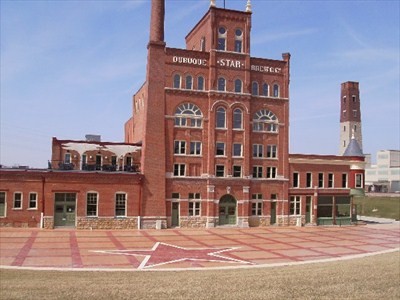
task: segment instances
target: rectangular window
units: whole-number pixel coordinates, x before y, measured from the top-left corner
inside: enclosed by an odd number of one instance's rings
[[[0,192],[0,217],[5,217],[6,215],[6,193],[4,192]]]
[[[118,193],[116,194],[115,211],[115,215],[118,216],[126,216],[126,194],[124,193]]]
[[[347,175],[348,174],[344,173],[342,175],[342,188],[347,188],[348,184]]]
[[[233,168],[233,177],[242,177],[242,167],[240,166],[234,165]]]
[[[278,199],[278,195],[276,194],[271,194],[271,200],[277,200]]]
[[[276,178],[276,167],[267,167],[267,176],[265,177],[270,178]]]
[[[200,216],[200,202],[189,202],[189,216]]]
[[[259,144],[253,144],[253,157],[255,158],[259,158],[263,157],[263,145]]]
[[[261,166],[253,166],[253,178],[262,178],[263,176],[263,167]]]
[[[322,173],[318,173],[318,186],[319,188],[323,188],[324,186],[324,174]]]
[[[174,144],[174,154],[186,154],[186,142],[184,141],[175,141]]]
[[[277,156],[277,146],[275,145],[267,145],[267,157],[270,158],[276,158]]]
[[[292,183],[294,188],[298,188],[299,186],[299,173],[295,172],[294,174],[293,172],[293,183]]]
[[[300,215],[300,196],[291,196],[290,199],[290,215]]]
[[[312,188],[312,173],[306,173],[306,187],[308,188]]]
[[[236,157],[240,157],[244,156],[242,154],[242,144],[234,143],[233,146],[233,156]]]
[[[68,164],[71,163],[71,154],[69,153],[65,153],[64,159],[64,163]]]
[[[262,214],[262,204],[264,203],[260,202],[252,202],[251,204],[252,210],[251,214],[254,216],[261,216]]]
[[[13,207],[15,209],[22,209],[22,193],[18,192],[16,192],[15,194],[14,192]]]
[[[329,173],[328,176],[328,188],[333,188],[334,186],[334,175],[333,173]]]
[[[221,142],[217,142],[216,145],[216,155],[219,156],[225,156],[225,143]]]
[[[225,169],[224,165],[216,165],[216,177],[224,177],[225,175]]]
[[[190,142],[190,155],[197,155],[197,156],[201,155],[201,153],[202,143],[198,141],[193,141],[195,142]]]
[[[357,117],[357,110],[353,110],[353,117]]]
[[[359,173],[357,174],[355,174],[355,188],[363,188],[363,174]]]
[[[179,193],[175,193],[173,192],[171,196],[172,199],[179,199],[180,198],[180,194]]]
[[[96,193],[87,193],[87,216],[97,216],[97,202],[98,194]]]
[[[185,176],[185,164],[174,164],[174,176],[181,177]]]
[[[29,201],[28,208],[31,209],[37,209],[37,193],[30,193],[29,196]]]

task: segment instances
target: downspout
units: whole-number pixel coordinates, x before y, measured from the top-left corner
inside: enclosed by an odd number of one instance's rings
[[[45,194],[44,196],[45,188],[45,176],[42,175],[42,195],[41,199],[42,205],[42,209],[40,219],[40,228],[43,228],[44,226],[44,220],[45,204]]]
[[[141,210],[142,204],[142,191],[143,185],[142,178],[140,178],[139,181],[140,186],[139,190],[139,194],[138,209],[138,229],[141,229],[141,214],[142,212],[141,213],[142,208]]]

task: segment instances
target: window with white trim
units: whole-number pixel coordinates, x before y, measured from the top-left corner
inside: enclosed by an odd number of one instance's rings
[[[218,177],[224,177],[225,175],[225,166],[223,165],[216,165],[216,171],[215,176]]]
[[[290,199],[290,215],[300,215],[300,214],[301,196],[291,196]]]
[[[199,76],[197,79],[197,89],[199,90],[203,90],[205,89],[204,82],[204,78],[203,76]]]
[[[195,105],[191,103],[184,103],[177,108],[175,114],[175,127],[195,127],[200,128],[202,127],[202,123],[203,115],[200,109]]]
[[[116,193],[115,198],[115,216],[120,217],[125,217],[126,215],[127,198],[126,193]]]
[[[342,188],[347,188],[348,186],[348,178],[347,173],[343,173],[342,176]]]
[[[242,144],[236,143],[234,143],[233,146],[233,156],[236,157],[243,157],[242,148]]]
[[[267,167],[267,173],[266,178],[276,178],[277,172],[277,171],[276,167]]]
[[[13,208],[16,209],[22,209],[22,204],[23,196],[21,192],[15,192],[14,195],[13,204]]]
[[[269,97],[269,87],[267,83],[264,83],[262,87],[262,95],[267,97],[268,95]]]
[[[318,186],[319,188],[323,188],[324,186],[324,174],[322,173],[318,173]]]
[[[71,163],[71,154],[69,153],[65,153],[64,159],[64,163],[68,164]]]
[[[277,146],[275,145],[267,145],[267,158],[276,158],[277,156]]]
[[[193,79],[191,75],[187,75],[186,78],[186,89],[187,89],[191,90],[193,87]]]
[[[6,209],[7,211],[6,202],[6,193],[4,192],[0,192],[0,217],[5,217],[6,215]]]
[[[328,173],[328,188],[333,188],[334,186],[334,174],[332,173]]]
[[[89,192],[88,194],[87,192],[86,203],[86,215],[89,216],[95,217],[97,216],[98,198],[98,193],[94,192]]]
[[[28,209],[37,209],[38,194],[33,192],[32,192],[30,193],[29,194],[29,200]]]
[[[261,166],[253,166],[253,178],[262,178],[263,176],[263,167]]]
[[[242,177],[242,166],[238,165],[234,165],[233,168],[233,177]]]
[[[218,88],[217,86],[218,91],[222,91],[225,92],[226,90],[226,82],[225,78],[221,77],[219,78],[218,79]]]
[[[185,175],[185,164],[174,164],[174,176],[179,177],[184,177]]]
[[[243,35],[243,31],[240,29],[236,29],[235,32],[235,52],[242,53],[242,47]]]
[[[259,111],[254,115],[253,120],[253,131],[256,132],[277,132],[278,130],[278,120],[275,114],[268,110],[264,109]]]
[[[225,156],[225,143],[221,142],[217,142],[216,145],[216,156]]]
[[[226,28],[221,26],[221,27],[218,28],[218,41],[217,50],[225,51],[226,49],[226,43],[227,33]]]
[[[294,172],[293,175],[293,180],[292,185],[294,188],[298,188],[299,186],[299,174],[298,172]]]
[[[257,82],[253,82],[252,85],[252,95],[257,96],[259,95],[259,87]]]
[[[242,81],[240,79],[236,79],[235,82],[235,93],[242,93]]]
[[[201,205],[200,198],[200,193],[189,193],[189,212],[189,216],[200,216],[201,208],[200,210]]]
[[[261,144],[253,144],[253,158],[262,158],[263,156],[263,145]]]
[[[194,141],[190,142],[190,155],[194,155],[199,156],[201,155],[202,143],[199,141]]]
[[[178,90],[181,86],[181,76],[179,74],[175,74],[173,78],[173,88],[177,88]]]
[[[251,214],[254,216],[261,216],[262,214],[263,207],[263,203],[262,201],[263,197],[261,193],[255,193],[257,194],[252,194],[252,199],[251,204],[252,210]]]
[[[279,85],[275,84],[273,86],[273,97],[278,97],[280,96],[280,92]]]
[[[216,111],[216,128],[226,129],[226,110],[222,107],[218,107]]]
[[[308,188],[312,188],[312,173],[308,172],[307,174],[306,172],[306,187]]]
[[[237,108],[233,112],[233,129],[243,129],[243,114],[242,110]]]
[[[363,188],[363,174],[359,173],[355,174],[355,188]]]
[[[186,154],[186,142],[184,141],[180,141],[176,140],[175,142],[174,140],[174,154]]]

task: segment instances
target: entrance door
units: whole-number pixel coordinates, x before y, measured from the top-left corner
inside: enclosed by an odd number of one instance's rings
[[[311,198],[312,197],[308,196],[306,198],[306,218],[305,222],[308,223],[312,222],[311,221]]]
[[[178,226],[179,226],[179,203],[177,202],[173,202],[172,205],[172,215],[171,226],[175,227]]]
[[[276,202],[271,202],[271,218],[270,223],[272,224],[276,224]]]
[[[236,200],[233,196],[229,195],[225,195],[220,199],[219,204],[219,225],[228,225],[228,224],[232,225],[236,224],[236,218],[237,220],[236,213]]]
[[[54,226],[75,227],[76,211],[76,193],[55,193],[55,201]]]

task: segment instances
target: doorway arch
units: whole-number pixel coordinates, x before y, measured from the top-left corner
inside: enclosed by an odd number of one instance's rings
[[[222,196],[219,201],[219,225],[236,225],[237,223],[237,202],[235,198],[231,195],[227,194],[223,196]]]

